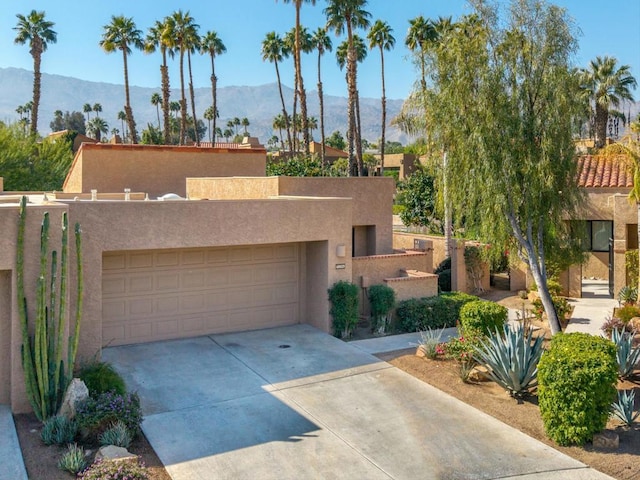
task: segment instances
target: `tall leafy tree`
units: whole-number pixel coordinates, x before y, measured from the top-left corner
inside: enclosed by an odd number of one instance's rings
[[[597,56],[590,64],[588,68],[581,71],[581,79],[583,94],[593,106],[595,121],[595,144],[598,149],[605,145],[607,124],[611,113],[621,114],[611,108],[618,108],[623,100],[633,101],[633,96],[631,90],[636,88],[637,82],[631,73],[628,65],[617,66],[617,58],[607,56],[603,57]]]
[[[145,53],[152,53],[159,49],[162,56],[162,62],[160,66],[162,98],[163,122],[163,135],[165,144],[170,144],[171,132],[170,109],[170,81],[167,60],[167,56],[174,57],[174,51],[171,47],[171,43],[168,40],[165,31],[170,29],[169,25],[172,20],[172,17],[167,17],[161,21],[156,21],[153,26],[149,28],[147,36],[145,40]]]
[[[227,51],[226,47],[215,31],[207,31],[201,39],[201,53],[210,55],[211,61],[211,69],[212,103],[213,116],[212,117],[213,126],[209,131],[213,133],[213,137],[212,141],[215,142],[215,137],[217,129],[217,119],[218,115],[217,100],[217,76],[215,72],[215,57],[221,55]]]
[[[455,218],[464,219],[467,232],[474,232],[479,239],[501,246],[510,244],[528,266],[535,281],[553,334],[560,331],[560,325],[547,285],[547,261],[549,245],[562,243],[568,218],[573,218],[582,198],[575,179],[576,172],[575,151],[572,135],[572,124],[580,109],[577,77],[572,70],[572,62],[577,46],[570,19],[565,10],[538,0],[512,0],[507,17],[503,19],[496,10],[479,1],[474,3],[475,12],[460,19],[430,52],[432,86],[427,91],[429,107],[424,113],[426,122],[433,130],[433,139],[449,157],[445,174],[449,179]]]
[[[37,134],[38,112],[40,104],[41,88],[41,61],[42,53],[46,51],[49,44],[57,42],[57,34],[53,29],[54,23],[45,19],[45,12],[33,10],[27,15],[17,14],[18,21],[17,26],[13,28],[17,32],[14,42],[21,45],[29,44],[30,52],[33,59],[34,76],[33,85],[33,94],[30,123],[32,134]]]
[[[309,154],[309,141],[308,118],[306,94],[303,80],[301,64],[301,58],[300,54],[302,50],[301,39],[301,31],[300,12],[303,3],[308,3],[315,6],[316,0],[282,0],[286,3],[293,3],[295,8],[295,40],[293,49],[295,74],[294,103],[297,96],[300,98],[300,103],[302,120],[303,140],[305,148],[305,153]],[[297,114],[294,107],[293,115]]]
[[[369,27],[371,14],[365,10],[368,0],[328,0],[328,4],[324,11],[327,18],[327,28],[334,31],[338,35],[342,35],[346,30],[348,47],[346,63],[347,67],[348,103],[347,109],[349,169],[350,175],[363,175],[363,161],[361,153],[361,139],[358,133],[356,114],[357,90],[356,82],[357,78],[357,59],[353,40],[354,34],[354,29],[360,28],[365,29]]]
[[[282,89],[281,79],[278,64],[287,58],[290,53],[281,37],[275,32],[268,32],[262,43],[262,47],[261,52],[263,61],[268,61],[274,64],[276,72],[278,86],[282,108],[282,113],[286,126],[289,149],[293,148],[290,124],[289,123],[289,117],[286,110],[286,106]]]
[[[135,144],[138,140],[135,121],[130,102],[130,97],[127,58],[132,53],[131,46],[141,50],[144,48],[141,31],[137,29],[132,17],[118,16],[112,16],[111,22],[103,27],[103,33],[102,38],[99,43],[100,47],[107,53],[111,53],[120,50],[123,56],[125,92],[125,102],[124,111],[126,115],[129,128],[129,134],[131,138],[131,142]]]
[[[321,72],[321,59],[324,53],[332,50],[332,42],[325,28],[320,27],[312,34],[312,43],[314,47],[318,52],[317,65],[318,82],[317,85],[318,89],[319,105],[320,130],[321,138],[321,161],[324,167],[326,164],[325,134],[324,121],[324,105],[323,88]]]
[[[381,107],[382,111],[380,152],[381,152],[380,173],[382,176],[384,172],[384,153],[386,122],[386,96],[384,66],[384,50],[390,51],[395,45],[395,39],[392,34],[392,30],[389,24],[381,20],[377,20],[371,28],[367,36],[370,48],[379,48],[381,61],[381,84],[382,88]]]

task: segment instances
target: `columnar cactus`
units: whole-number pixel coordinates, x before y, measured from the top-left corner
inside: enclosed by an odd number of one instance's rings
[[[45,213],[42,221],[40,240],[40,269],[36,290],[36,314],[33,324],[33,336],[29,330],[29,323],[24,283],[24,244],[27,207],[27,200],[24,196],[21,201],[18,225],[17,252],[17,291],[22,337],[22,364],[24,372],[27,395],[37,417],[42,421],[57,413],[63,398],[64,393],[72,377],[78,345],[82,306],[82,275],[81,232],[79,224],[75,226],[77,273],[77,293],[75,322],[67,342],[67,363],[66,372],[63,358],[67,311],[66,295],[67,289],[68,219],[65,211],[62,217],[62,228],[60,266],[60,277],[58,280],[58,255],[56,250],[51,252],[51,268],[48,283],[47,279],[49,230],[49,213]],[[47,283],[49,284],[47,300]]]

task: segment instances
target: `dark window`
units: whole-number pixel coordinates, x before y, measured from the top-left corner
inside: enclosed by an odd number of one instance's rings
[[[609,239],[613,237],[613,222],[604,220],[586,221],[586,241],[585,250],[596,252],[605,252],[609,251]]]

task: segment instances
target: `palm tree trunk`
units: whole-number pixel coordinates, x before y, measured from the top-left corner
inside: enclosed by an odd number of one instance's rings
[[[137,145],[137,137],[136,126],[130,104],[130,97],[129,88],[128,73],[127,54],[126,49],[123,49],[124,76],[125,84],[125,112],[126,116],[132,143]]]
[[[452,238],[452,229],[451,206],[449,201],[448,184],[448,170],[447,172],[448,165],[447,152],[444,152],[443,157],[443,186],[444,208],[444,227],[445,249],[445,258],[449,258],[451,256]]]
[[[214,56],[212,53],[211,58],[211,65],[212,73],[211,77],[212,93],[213,123],[212,131],[213,133],[213,137],[212,144],[215,144],[216,138],[216,133],[215,128],[216,130],[217,108],[217,78],[215,72]]]
[[[33,135],[37,134],[38,113],[41,91],[41,70],[40,72],[42,47],[35,44],[32,52],[34,64],[33,96],[31,115],[31,121],[30,130]]]
[[[351,22],[347,21],[348,46],[347,59],[347,73],[348,95],[347,113],[348,125],[348,149],[349,171],[350,176],[358,176],[358,167],[354,150],[355,135],[356,131],[355,120],[355,103],[356,99],[355,70],[356,57],[353,45],[353,35]]]
[[[595,128],[596,132],[595,145],[596,148],[601,148],[605,146],[606,140],[606,132],[608,120],[608,112],[607,108],[602,106],[596,102],[595,115]]]
[[[282,105],[282,109],[286,128],[289,145],[290,153],[292,152],[293,146],[290,125],[288,117],[286,110],[285,102],[283,94],[278,64],[277,62],[274,62],[276,70],[279,92],[280,96]]]
[[[184,145],[186,138],[186,123],[187,109],[185,93],[184,78],[184,49],[182,45],[180,47],[180,61],[179,61],[181,88],[181,96],[180,105],[181,109],[180,132],[180,139],[179,141],[180,145]]]
[[[319,51],[318,56],[318,82],[319,110],[320,121],[321,141],[321,162],[323,166],[326,166],[326,157],[325,140],[324,117],[323,94],[322,84],[321,77],[321,54]]]
[[[200,146],[200,141],[198,132],[197,127],[197,122],[195,104],[195,99],[193,83],[192,76],[192,71],[190,51],[189,49],[187,52],[188,65],[189,77],[189,83],[190,97],[192,110],[192,114],[194,130],[194,134],[196,146]]]
[[[384,57],[382,45],[380,45],[381,61],[381,69],[382,91],[381,105],[382,109],[382,114],[381,145],[380,150],[381,154],[380,169],[380,175],[383,176],[384,174],[384,158],[385,144],[386,122],[386,95],[384,67]]]
[[[170,122],[170,88],[168,68],[166,60],[166,51],[163,47],[162,51],[163,59],[163,63],[161,67],[162,90],[163,100],[163,107],[162,105],[163,113],[164,141],[165,145],[169,145],[171,141]]]
[[[356,118],[355,129],[356,133],[355,140],[356,152],[356,156],[358,171],[358,176],[364,176],[364,169],[363,156],[361,136],[361,123],[359,97],[359,93],[356,88],[355,107],[355,114]]]
[[[308,117],[306,96],[301,69],[300,40],[300,13],[301,1],[296,1],[296,23],[295,40],[296,46],[294,54],[295,58],[296,79],[297,87],[299,90],[300,102],[300,106],[302,121],[301,125],[303,136],[304,151],[306,155],[310,154]]]

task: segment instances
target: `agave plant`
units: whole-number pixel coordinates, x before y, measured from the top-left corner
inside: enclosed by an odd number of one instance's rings
[[[631,305],[635,304],[638,298],[638,291],[637,287],[627,286],[623,286],[620,290],[618,294],[618,301],[620,305]]]
[[[475,349],[475,357],[478,362],[487,368],[489,377],[508,391],[510,395],[517,398],[522,396],[537,385],[537,366],[543,352],[543,337],[533,338],[531,329],[526,329],[520,324],[514,327],[505,324],[501,333],[498,329],[486,338],[479,341],[479,345]]]
[[[631,426],[634,421],[640,416],[640,411],[634,413],[635,391],[633,390],[625,390],[621,391],[618,391],[618,400],[612,404],[612,414],[620,420],[627,426]]]
[[[622,329],[613,329],[611,333],[611,339],[617,348],[617,358],[619,369],[619,374],[620,378],[626,378],[633,374],[634,369],[640,360],[640,347],[633,347],[633,335],[626,332]]]

